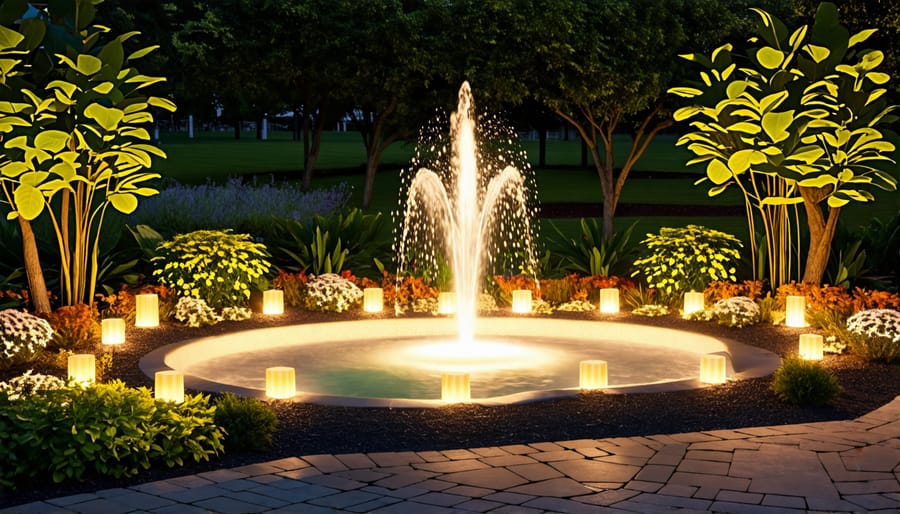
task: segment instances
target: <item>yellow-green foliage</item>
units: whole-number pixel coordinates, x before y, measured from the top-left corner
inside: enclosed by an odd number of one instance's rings
[[[270,268],[266,247],[262,244],[252,242],[248,234],[234,234],[229,230],[200,230],[185,234],[176,235],[172,240],[161,243],[153,260],[157,268],[154,273],[162,284],[172,289],[180,297],[192,297],[205,300],[208,305],[216,309],[246,305],[251,295],[251,288]]]
[[[641,243],[644,247],[646,257],[639,259],[634,263],[637,270],[634,275],[641,274],[645,277],[649,286],[667,294],[675,294],[691,290],[702,291],[709,282],[720,280],[735,280],[735,265],[740,258],[741,242],[735,236],[701,226],[689,225],[683,228],[662,227],[659,234],[649,234]]]

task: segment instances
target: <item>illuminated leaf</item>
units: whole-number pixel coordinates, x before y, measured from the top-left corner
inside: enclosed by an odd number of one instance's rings
[[[137,208],[138,202],[137,198],[133,194],[125,193],[113,193],[108,196],[111,205],[118,211],[124,214],[131,214]]]
[[[109,131],[115,130],[125,114],[119,109],[105,107],[97,103],[93,103],[86,108],[84,112],[85,116],[96,121],[104,130]]]
[[[760,203],[761,206],[772,205],[793,205],[802,203],[803,201],[802,197],[789,197],[771,196],[763,199]]]
[[[829,57],[831,52],[828,48],[823,47],[811,44],[809,44],[804,47],[804,51],[810,56],[815,63],[820,63]]]
[[[698,89],[689,87],[673,87],[668,90],[668,93],[674,94],[682,97],[691,98],[702,94],[702,91]]]
[[[865,41],[873,34],[878,30],[876,29],[867,29],[859,32],[850,37],[848,44],[848,48]]]
[[[777,143],[787,139],[790,135],[789,129],[794,120],[794,110],[780,112],[770,112],[763,115],[762,124],[763,129],[773,142]]]
[[[155,50],[159,48],[159,45],[153,45],[148,47],[138,50],[134,52],[128,56],[128,61],[138,59],[147,55]]]
[[[77,65],[75,66],[75,70],[85,75],[92,75],[98,72],[103,67],[103,62],[98,58],[92,55],[84,54],[79,54],[77,58]]]
[[[40,215],[44,208],[44,196],[38,189],[31,185],[25,184],[21,184],[14,190],[14,198],[16,209],[23,218],[30,221],[36,218]]]
[[[798,181],[798,185],[802,187],[820,188],[836,184],[838,179],[828,174],[823,174],[816,177],[805,179]]]
[[[69,138],[68,134],[64,132],[56,130],[46,130],[37,134],[35,138],[35,145],[44,150],[55,153],[65,148]]]
[[[756,57],[762,67],[770,70],[779,68],[784,61],[785,55],[781,51],[771,47],[764,47],[757,50]]]
[[[732,171],[721,161],[715,159],[710,161],[707,167],[707,176],[715,185],[720,185],[726,182],[732,178]]]

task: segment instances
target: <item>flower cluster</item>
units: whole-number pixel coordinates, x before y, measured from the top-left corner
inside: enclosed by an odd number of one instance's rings
[[[315,311],[325,311],[342,312],[360,304],[364,292],[351,281],[336,274],[326,273],[310,277],[307,286],[305,300],[306,308]]]
[[[847,328],[850,332],[858,334],[868,338],[884,338],[900,345],[900,312],[890,309],[872,309],[859,312],[847,319]]]
[[[8,400],[16,400],[34,393],[37,391],[60,389],[66,386],[66,382],[56,376],[40,374],[32,374],[32,370],[28,370],[22,375],[13,378],[6,382],[0,382],[0,392],[6,392]]]
[[[735,328],[739,328],[757,323],[760,318],[760,310],[758,306],[752,299],[742,296],[736,296],[718,301],[712,308],[710,312],[711,318],[716,320],[719,324]]]
[[[592,311],[597,309],[597,306],[590,302],[583,300],[573,300],[568,302],[561,304],[556,307],[556,310],[566,312],[587,312]]]
[[[178,296],[189,296],[202,299],[214,309],[247,304],[251,294],[251,288],[269,269],[268,254],[264,245],[252,242],[248,234],[234,234],[229,231],[200,230],[190,233],[177,235],[172,240],[161,243],[153,260],[158,267],[154,272],[161,283],[177,291]]]
[[[223,317],[219,315],[202,299],[191,297],[181,297],[176,305],[175,314],[175,319],[184,323],[190,327],[198,327],[206,325],[213,325],[221,321]]]
[[[0,367],[7,367],[33,359],[39,351],[43,350],[51,339],[53,334],[53,330],[47,321],[22,311],[11,309],[0,310]]]
[[[252,313],[250,309],[245,307],[224,307],[221,312],[221,319],[228,321],[240,321],[249,319],[252,317]]]
[[[668,307],[664,305],[654,304],[645,304],[631,311],[633,314],[648,317],[655,317],[668,315],[670,311]]]

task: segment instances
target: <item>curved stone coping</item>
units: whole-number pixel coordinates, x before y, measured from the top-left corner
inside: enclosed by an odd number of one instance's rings
[[[152,377],[156,371],[184,369],[190,362],[250,351],[263,351],[277,347],[379,338],[436,337],[456,334],[456,320],[452,318],[410,318],[311,323],[241,331],[190,340],[161,347],[145,355],[139,363],[142,372]],[[525,317],[478,318],[476,329],[478,336],[531,337],[563,337],[568,340],[581,340],[587,343],[613,338],[638,345],[674,346],[701,354],[715,353],[726,356],[729,380],[737,380],[769,375],[780,365],[780,358],[771,352],[738,342],[683,330],[616,322]],[[437,400],[340,397],[298,392],[293,401],[339,406],[374,407],[439,407],[447,404]],[[495,398],[473,399],[472,403],[487,405],[501,405],[576,396],[581,392],[578,388],[524,392]],[[662,392],[704,387],[696,378],[607,388],[606,393]],[[263,390],[220,383],[185,373],[185,388],[214,392],[232,392],[247,397],[265,397]]]

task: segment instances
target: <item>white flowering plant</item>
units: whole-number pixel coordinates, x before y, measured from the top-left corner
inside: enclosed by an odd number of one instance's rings
[[[175,312],[175,319],[186,324],[188,327],[198,327],[208,325],[213,325],[224,319],[202,299],[191,297],[180,297],[176,305]]]
[[[47,346],[53,335],[53,330],[48,321],[16,309],[5,309],[0,312],[0,368],[5,368],[21,363],[28,362]]]
[[[316,311],[342,312],[359,305],[363,297],[363,291],[351,281],[332,273],[326,273],[310,277],[306,285],[305,307],[309,310]]]
[[[33,394],[38,391],[42,391],[60,389],[66,386],[66,382],[58,377],[52,375],[38,374],[33,374],[32,370],[28,370],[22,375],[13,378],[6,382],[0,382],[0,393],[6,393],[8,400],[16,400]]]
[[[743,296],[737,296],[721,300],[714,305],[710,311],[711,319],[715,319],[719,324],[734,328],[740,328],[757,323],[760,319],[760,309],[753,299]]]
[[[588,312],[596,310],[597,306],[590,302],[585,300],[570,300],[572,301],[565,302],[557,306],[556,310],[564,312]]]
[[[252,311],[246,307],[224,307],[221,312],[221,319],[228,321],[240,321],[250,319],[252,316]]]
[[[658,304],[646,304],[632,310],[632,314],[648,317],[656,317],[668,315],[671,312],[667,306]]]
[[[900,312],[892,309],[871,309],[858,312],[847,319],[846,326],[848,332],[855,337],[851,337],[849,342],[852,351],[872,360],[879,360],[890,362],[900,359]]]
[[[265,245],[253,242],[248,234],[234,234],[229,230],[199,230],[190,233],[177,235],[171,240],[160,243],[156,250],[158,255],[152,259],[157,268],[154,272],[161,284],[173,289],[178,296],[203,299],[211,308],[217,308],[245,306],[249,301],[252,288],[269,272],[271,265],[267,259],[269,255]]]

